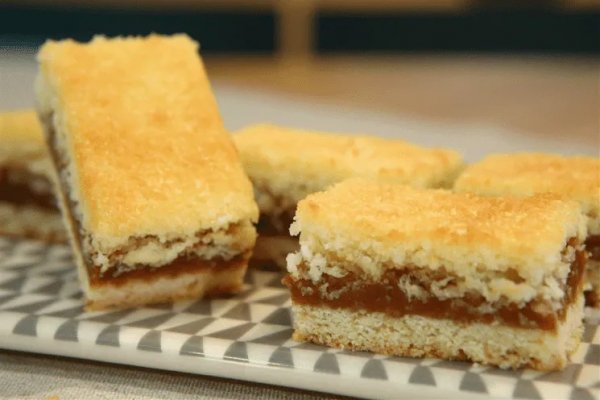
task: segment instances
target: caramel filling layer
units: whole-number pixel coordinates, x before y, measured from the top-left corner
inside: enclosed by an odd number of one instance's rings
[[[553,311],[549,304],[544,304],[543,300],[533,300],[521,307],[513,303],[488,303],[492,311],[481,311],[486,302],[482,295],[471,293],[461,298],[440,299],[428,292],[424,298],[409,298],[397,284],[402,276],[407,273],[408,269],[388,269],[378,282],[365,280],[353,273],[348,273],[345,277],[322,276],[320,281],[316,284],[307,279],[295,279],[288,275],[283,279],[283,283],[290,289],[292,301],[296,304],[356,310],[365,310],[371,312],[382,312],[393,317],[401,317],[405,315],[419,315],[430,318],[447,319],[463,322],[499,323],[515,327],[532,329],[555,330],[560,322],[565,318],[566,308],[575,301],[577,295],[581,290],[586,258],[584,251],[577,251],[575,260],[572,264],[566,283],[565,294],[561,306],[557,311]],[[427,291],[429,286],[423,284],[423,289]]]
[[[589,236],[588,236],[585,242],[586,249],[590,254],[590,259],[596,261],[600,261],[600,235],[591,235]]]
[[[598,304],[600,304],[600,299],[596,294],[594,291],[590,290],[584,292],[585,301],[585,305],[589,307],[597,307]]]
[[[9,178],[9,171],[6,169],[0,169],[0,201],[22,206],[35,206],[47,210],[58,211],[54,198],[53,193],[44,193],[36,192],[29,184],[22,182],[12,182]],[[44,177],[36,176],[35,179],[47,179]]]
[[[586,238],[585,245],[586,249],[589,255],[589,259],[595,261],[600,262],[600,235],[591,235]],[[600,299],[593,288],[591,290],[587,290],[584,292],[585,298],[585,302],[586,306],[597,307],[600,303]],[[597,285],[600,284],[597,282],[593,282]]]
[[[189,258],[179,258],[168,264],[157,268],[144,267],[124,272],[117,276],[113,276],[109,274],[100,274],[99,269],[88,264],[87,269],[91,287],[98,287],[106,285],[115,286],[120,286],[134,280],[138,280],[150,281],[164,277],[174,277],[178,275],[187,273],[210,272],[215,270],[224,271],[229,269],[234,270],[244,267],[250,255],[249,252],[229,260],[217,259],[206,260]]]

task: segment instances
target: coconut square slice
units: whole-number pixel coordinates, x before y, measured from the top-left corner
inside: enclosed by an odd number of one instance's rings
[[[70,40],[46,42],[38,54],[37,102],[57,179],[61,202],[89,308],[128,307],[177,299],[236,292],[241,289],[243,276],[256,238],[255,225],[258,213],[250,182],[246,176],[231,138],[225,130],[195,42],[185,35],[165,36],[151,35],[147,37],[95,38],[90,43],[80,43]]]
[[[583,298],[583,279],[586,257],[582,246],[586,235],[586,223],[579,204],[552,194],[542,194],[527,198],[496,198],[349,179],[326,191],[310,195],[299,203],[291,231],[300,235],[300,251],[288,256],[288,275],[284,281],[291,291],[295,339],[336,347],[371,351],[391,355],[466,360],[508,368],[530,367],[542,370],[562,369],[579,342],[582,332]]]

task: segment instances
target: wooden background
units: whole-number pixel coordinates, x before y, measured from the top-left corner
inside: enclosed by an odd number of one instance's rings
[[[595,58],[524,56],[469,56],[465,55],[443,56],[406,55],[381,57],[334,56],[303,59],[248,57],[207,57],[206,61],[211,79],[233,83],[242,87],[287,93],[309,99],[316,98],[334,103],[356,105],[367,109],[440,121],[459,122],[483,122],[542,137],[548,135],[556,136],[565,135],[594,144],[600,153],[600,62]]]

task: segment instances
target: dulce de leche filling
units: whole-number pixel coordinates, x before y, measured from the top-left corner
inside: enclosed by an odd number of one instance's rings
[[[204,260],[202,259],[181,257],[170,263],[157,268],[145,267],[124,272],[116,276],[108,274],[100,274],[100,269],[92,266],[88,263],[88,274],[90,286],[97,287],[105,285],[116,286],[120,286],[134,280],[140,280],[151,281],[158,278],[165,277],[174,277],[180,274],[217,271],[233,270],[244,268],[250,255],[249,252],[238,256],[229,260],[219,259]]]
[[[600,235],[589,235],[585,242],[586,251],[587,249],[589,255],[589,259],[600,263]],[[592,282],[592,288],[584,292],[586,302],[586,306],[595,307],[600,306],[600,297],[594,289],[594,285],[600,284],[599,282]]]
[[[51,192],[43,193],[35,191],[31,186],[24,182],[16,182],[9,180],[9,170],[5,168],[0,170],[0,201],[22,206],[35,206],[45,210],[58,211],[54,198]],[[34,179],[41,179],[45,180],[47,179],[36,175]]]
[[[588,236],[585,242],[586,249],[589,253],[590,254],[589,258],[592,260],[596,261],[600,261],[600,235],[591,235],[589,236]]]
[[[513,303],[490,303],[492,311],[481,311],[486,302],[482,295],[472,293],[460,298],[440,299],[430,293],[422,298],[409,298],[397,283],[403,275],[407,273],[408,269],[388,269],[378,282],[366,280],[350,272],[342,278],[324,274],[317,284],[308,279],[295,279],[288,274],[282,281],[290,290],[293,303],[304,305],[357,310],[365,310],[371,312],[382,312],[392,317],[401,317],[405,315],[418,315],[431,318],[452,320],[462,322],[500,323],[506,325],[522,328],[552,330],[556,329],[560,321],[564,320],[568,305],[574,302],[581,289],[586,259],[585,252],[577,250],[566,283],[565,292],[560,309],[554,311],[541,300],[533,300],[520,307]],[[577,240],[571,239],[568,244],[575,245]],[[423,284],[423,289],[428,290],[427,286]]]

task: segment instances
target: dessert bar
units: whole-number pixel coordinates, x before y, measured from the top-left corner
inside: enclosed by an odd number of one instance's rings
[[[466,360],[508,368],[530,367],[542,370],[555,370],[565,367],[569,354],[575,350],[581,338],[583,307],[582,283],[586,259],[582,244],[586,234],[585,218],[577,202],[562,200],[558,195],[542,194],[525,199],[484,197],[468,194],[457,194],[446,190],[420,189],[353,179],[341,183],[326,191],[310,195],[299,203],[291,231],[300,235],[300,250],[288,256],[288,275],[283,280],[291,291],[295,339],[355,350],[367,350],[390,355]]]
[[[543,192],[557,193],[579,202],[588,218],[588,236],[585,243],[589,256],[587,264],[585,293],[587,305],[600,307],[600,158],[577,156],[569,157],[551,154],[533,153],[518,153],[516,154],[502,154],[490,155],[479,162],[468,167],[455,183],[455,192],[470,192],[490,196],[508,195],[522,197]]]
[[[50,164],[41,129],[35,112],[31,110],[24,110],[0,113],[0,235],[29,238],[51,242],[64,243],[67,239],[59,209],[55,201],[49,176]]]
[[[66,223],[68,227],[89,309],[132,306],[239,291],[256,236],[254,225],[258,215],[251,184],[244,172],[231,138],[225,130],[195,42],[184,35],[167,36],[151,35],[147,37],[106,38],[97,36],[90,43],[80,43],[70,40],[46,42],[38,54],[40,69],[36,86],[38,108],[52,159]]]
[[[330,185],[347,178],[360,177],[382,181],[407,184],[418,187],[451,187],[463,164],[461,156],[453,150],[421,147],[401,140],[376,137],[310,131],[267,124],[260,124],[245,128],[235,134],[234,139],[244,166],[253,183],[260,214],[258,229],[259,236],[254,256],[256,262],[276,264],[284,268],[286,255],[297,248],[297,241],[289,236],[288,230],[298,202],[309,194],[326,188]]]

